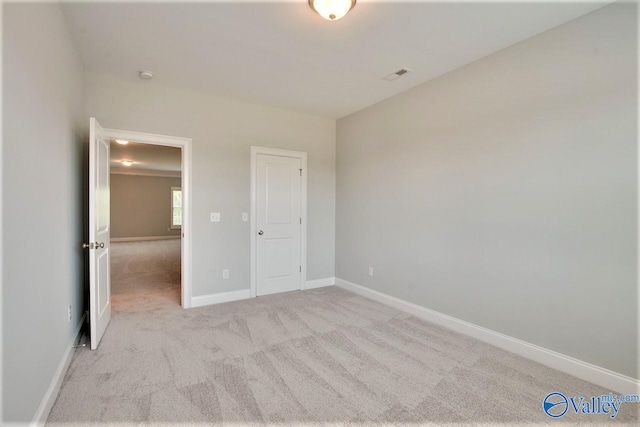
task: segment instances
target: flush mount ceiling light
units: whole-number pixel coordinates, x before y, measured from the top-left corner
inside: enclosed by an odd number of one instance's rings
[[[128,160],[124,160],[120,162],[122,163],[121,164],[128,167],[133,165],[134,162]]]
[[[338,20],[343,17],[353,8],[356,3],[356,0],[308,0],[310,7],[321,16],[325,19],[332,21]]]
[[[126,145],[130,142],[129,141],[120,139],[116,139],[116,143],[120,144],[121,145]]]

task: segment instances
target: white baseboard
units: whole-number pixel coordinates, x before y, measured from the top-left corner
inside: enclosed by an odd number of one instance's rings
[[[169,236],[158,236],[136,237],[131,237],[111,238],[110,241],[113,242],[126,242],[149,241],[166,240],[173,239],[179,239],[182,237],[179,235],[173,235]]]
[[[39,427],[44,426],[55,401],[63,381],[64,377],[71,362],[74,351],[74,346],[78,339],[82,328],[85,322],[85,315],[84,313],[78,326],[62,358],[50,384],[36,413],[30,425],[32,427]]]
[[[250,290],[246,289],[247,290],[233,291],[207,295],[199,296],[195,296],[191,298],[191,307],[193,308],[222,303],[240,300],[247,299],[251,297]]]
[[[317,280],[306,281],[302,289],[303,290],[313,289],[323,287],[335,285],[335,282],[336,278],[334,277],[327,277],[329,278],[315,279]]]
[[[382,293],[350,282],[336,277],[335,282],[337,286],[373,300],[380,302],[417,317],[472,337],[566,373],[620,393],[631,394],[640,394],[640,381],[615,372],[539,346],[503,334],[453,317]]]
[[[246,290],[225,292],[200,296],[191,297],[191,307],[198,307],[234,301],[251,298],[250,288]],[[301,290],[311,289],[334,285],[336,280],[334,276],[327,278],[319,279],[306,282]]]

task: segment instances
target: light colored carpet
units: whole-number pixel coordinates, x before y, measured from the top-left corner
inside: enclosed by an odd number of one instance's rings
[[[604,415],[567,415],[555,421],[542,412],[542,399],[552,391],[588,397],[609,391],[425,321],[335,287],[288,293],[187,310],[180,308],[177,301],[175,261],[163,255],[172,251],[165,247],[153,256],[143,255],[142,245],[121,250],[114,246],[114,268],[134,272],[135,279],[119,270],[113,275],[114,303],[113,319],[97,351],[78,348],[49,418],[49,425],[76,424],[162,424],[167,425],[240,424],[421,425],[612,424],[637,424],[637,404],[624,404],[615,421]],[[118,259],[125,252],[128,261]]]
[[[181,242],[178,238],[169,240],[111,243],[111,252],[112,307],[115,314],[122,312],[147,311],[159,308],[168,308],[172,306],[180,306],[181,256]]]

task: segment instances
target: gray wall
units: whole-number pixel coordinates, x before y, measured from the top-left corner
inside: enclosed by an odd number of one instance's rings
[[[637,125],[636,14],[634,5],[613,4],[337,121],[337,160],[336,272],[338,277],[559,352],[637,378],[637,292],[636,263]],[[374,278],[367,277],[367,266],[375,267]]]
[[[308,152],[308,280],[334,276],[335,248],[335,120],[327,119],[164,86],[160,76],[152,81],[133,80],[126,81],[89,73],[87,81],[87,103],[89,115],[96,117],[103,127],[193,138],[192,198],[193,240],[192,263],[192,295],[197,296],[237,290],[249,289],[249,222],[241,222],[241,213],[250,211],[250,146],[254,145]],[[209,222],[209,212],[220,212],[222,220],[219,224]],[[230,279],[223,280],[221,271],[226,268],[230,270]]]
[[[6,421],[31,421],[78,326],[83,310],[83,253],[81,247],[83,236],[83,169],[86,164],[86,142],[88,120],[84,113],[84,71],[67,29],[65,19],[58,4],[11,4],[3,3],[3,162],[2,166],[3,198],[3,377],[3,414]],[[72,305],[72,322],[67,321],[67,308]]]
[[[110,179],[111,238],[163,236],[180,236],[181,229],[171,229],[171,187],[181,187],[181,178],[117,174],[111,174]]]

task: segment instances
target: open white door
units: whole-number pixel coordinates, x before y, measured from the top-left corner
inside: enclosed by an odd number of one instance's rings
[[[91,350],[96,349],[106,329],[111,317],[110,292],[110,206],[110,142],[102,128],[94,118],[90,118],[89,176],[89,243],[84,246],[90,250],[89,263],[90,274],[89,309],[91,344]]]

